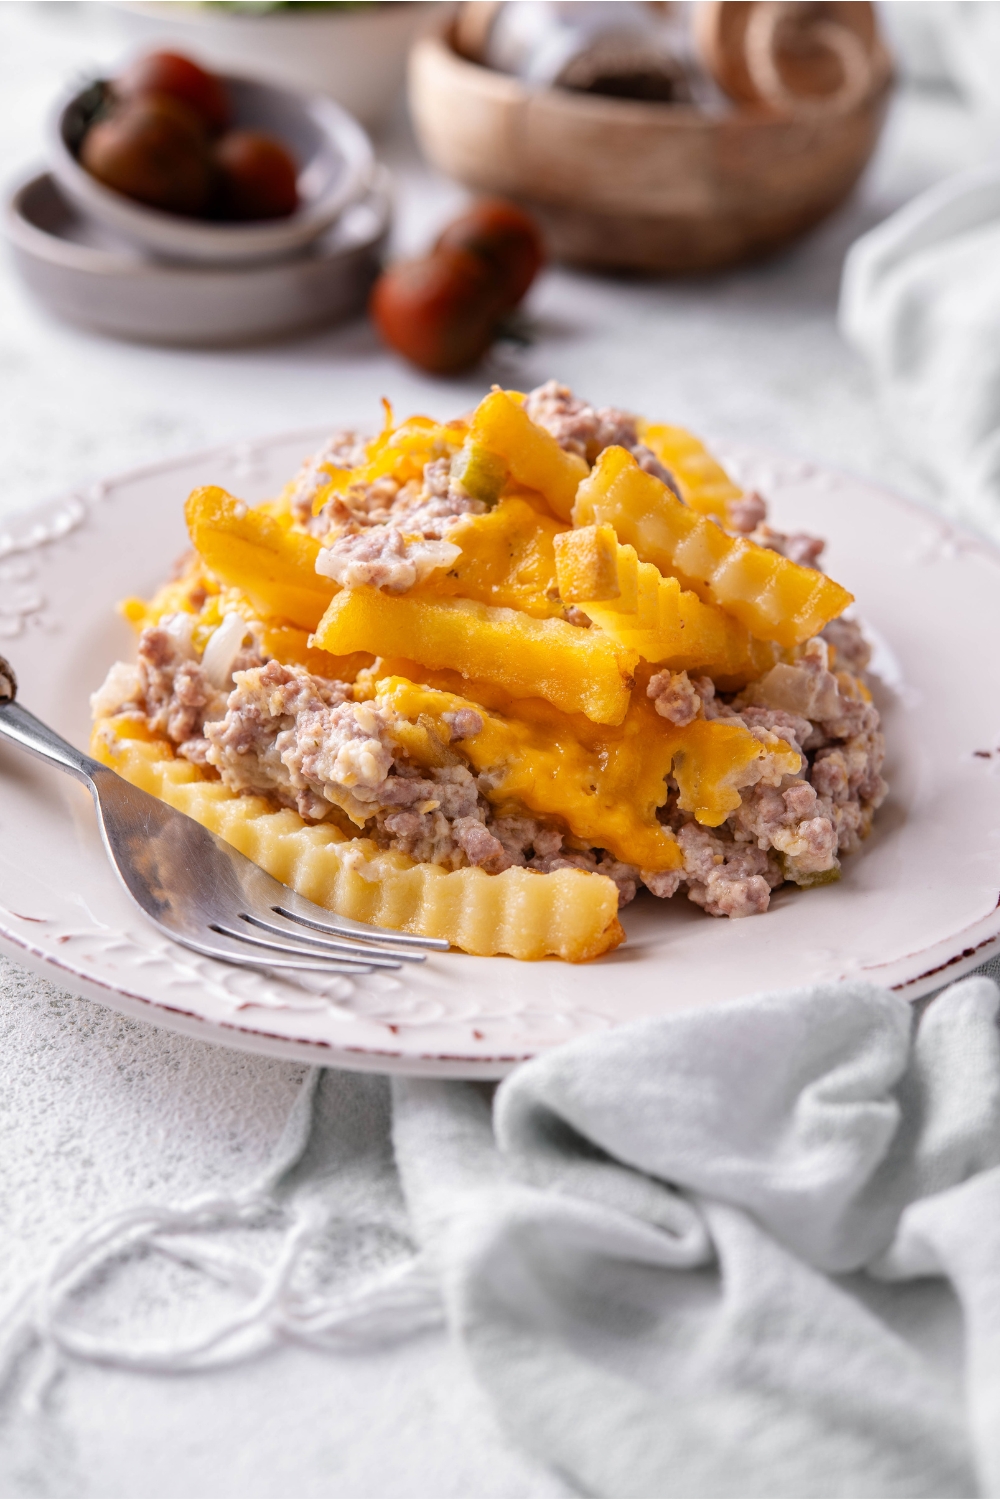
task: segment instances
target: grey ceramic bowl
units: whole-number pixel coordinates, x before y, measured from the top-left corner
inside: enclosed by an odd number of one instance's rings
[[[371,182],[374,160],[370,139],[360,125],[338,105],[320,96],[306,96],[275,85],[236,77],[226,77],[236,127],[265,131],[283,141],[297,162],[300,207],[286,218],[234,224],[212,222],[164,212],[141,204],[102,184],[81,166],[76,154],[85,129],[95,87],[79,88],[60,100],[50,116],[48,139],[51,168],[63,191],[83,212],[134,244],[163,259],[206,264],[233,264],[277,259],[308,244],[325,232],[346,208],[364,194]]]
[[[233,345],[275,338],[360,314],[380,264],[390,213],[388,173],[377,167],[371,188],[306,248],[276,262],[228,266],[171,263],[149,257],[76,208],[50,174],[32,175],[12,191],[5,206],[5,231],[19,273],[31,291],[54,315],[102,333],[132,340],[188,346]]]

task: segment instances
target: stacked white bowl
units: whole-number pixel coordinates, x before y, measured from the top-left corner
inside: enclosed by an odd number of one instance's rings
[[[17,265],[29,286],[56,314],[118,336],[174,343],[221,344],[273,337],[351,314],[361,307],[377,268],[390,217],[387,174],[377,166],[369,137],[354,118],[328,98],[249,78],[225,76],[236,128],[264,132],[282,141],[296,161],[299,207],[285,218],[239,223],[212,222],[164,212],[127,197],[104,185],[83,168],[77,156],[95,84],[72,89],[53,107],[48,128],[49,172],[31,175],[14,190],[7,203],[6,228]]]

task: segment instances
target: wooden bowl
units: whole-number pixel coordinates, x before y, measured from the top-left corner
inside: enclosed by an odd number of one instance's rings
[[[410,55],[409,104],[420,144],[432,163],[473,190],[510,196],[538,215],[554,258],[588,267],[668,273],[696,272],[733,264],[774,250],[815,225],[842,202],[856,182],[876,144],[891,87],[891,64],[877,37],[871,54],[869,87],[827,107],[784,111],[757,105],[714,116],[688,105],[641,103],[551,88],[535,88],[458,55],[449,32],[419,40]]]

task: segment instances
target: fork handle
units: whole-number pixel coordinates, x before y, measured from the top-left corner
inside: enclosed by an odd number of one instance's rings
[[[99,763],[77,749],[15,701],[17,686],[15,674],[4,657],[0,655],[0,738],[9,740],[38,757],[66,771],[92,787],[95,774],[104,769]]]

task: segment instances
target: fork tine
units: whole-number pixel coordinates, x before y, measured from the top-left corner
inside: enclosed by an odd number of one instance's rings
[[[271,953],[304,959],[318,967],[337,962],[350,965],[352,972],[362,968],[370,972],[374,969],[399,969],[402,965],[397,959],[382,955],[375,947],[361,959],[331,954],[300,947],[286,941],[279,942],[263,937],[257,937],[248,932],[241,932],[220,923],[210,923],[210,930],[220,935]]]
[[[324,974],[366,975],[375,972],[375,965],[346,957],[335,958],[286,947],[279,951],[264,951],[240,941],[221,930],[217,933],[207,928],[203,935],[195,936],[189,933],[170,935],[182,945],[217,961],[258,969],[300,971],[308,971]]]
[[[289,906],[275,905],[270,909],[282,917],[322,933],[373,942],[379,942],[384,939],[394,944],[437,951],[449,951],[451,944],[446,940],[406,933],[356,922],[351,919],[339,917],[332,913],[324,913],[325,920],[321,922],[309,915],[295,910],[289,902]],[[304,900],[305,904],[316,910],[323,910]]]
[[[411,949],[449,950],[447,941],[401,933],[333,916],[283,885],[223,839],[186,814],[133,785],[106,766],[80,752],[15,702],[17,681],[5,660],[0,656],[0,735],[83,781],[93,794],[105,847],[123,887],[150,923],[170,939],[213,959],[248,967],[358,974],[400,969],[402,960],[425,957]],[[308,932],[295,932],[270,921],[272,915]],[[246,931],[246,924],[259,928],[261,937]]]
[[[266,921],[248,912],[240,912],[240,919],[258,929],[273,936],[292,940],[294,945],[307,944],[332,956],[347,955],[366,960],[375,954],[407,962],[426,962],[426,953],[372,943],[364,944],[339,938],[320,937],[296,930],[288,925],[283,926]]]
[[[188,940],[183,944],[217,961],[258,970],[305,972],[358,976],[371,974],[376,971],[372,965],[352,961],[348,959],[336,960],[321,958],[293,958],[280,953],[268,954],[251,949],[244,953],[238,953],[230,948],[214,948],[208,944],[196,944]]]

